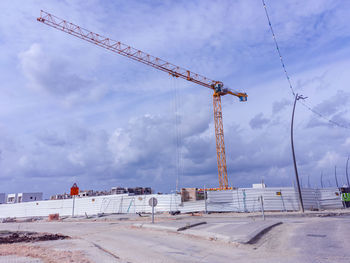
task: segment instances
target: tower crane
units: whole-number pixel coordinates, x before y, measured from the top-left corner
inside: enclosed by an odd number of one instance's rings
[[[212,80],[189,70],[175,65],[157,57],[151,55],[120,42],[111,39],[90,31],[79,26],[57,17],[45,11],[41,10],[40,17],[36,20],[47,25],[84,40],[111,51],[168,73],[174,77],[181,78],[213,90],[213,103],[215,130],[218,172],[219,182],[220,189],[228,189],[229,187],[228,183],[224,136],[222,114],[221,97],[228,94],[238,97],[240,101],[247,101],[247,94],[242,92],[238,92],[224,87],[224,82]]]

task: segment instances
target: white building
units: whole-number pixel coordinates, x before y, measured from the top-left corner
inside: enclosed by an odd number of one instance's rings
[[[93,190],[83,190],[85,191],[80,191],[78,196],[80,197],[84,197],[93,196],[95,195]]]
[[[38,201],[43,200],[43,193],[41,192],[37,192],[35,193],[18,193],[17,196],[17,202],[19,203],[23,202],[27,202]]]
[[[7,203],[11,203],[9,204],[13,203],[16,203],[17,199],[17,194],[13,193],[15,194],[8,194],[7,197]]]
[[[266,188],[266,184],[262,183],[257,183],[259,184],[252,184],[252,188],[255,189],[259,189]]]
[[[27,202],[38,201],[43,200],[43,194],[42,192],[39,192],[35,193],[24,193],[12,194],[8,194],[7,199],[7,203],[18,203]]]
[[[0,193],[0,204],[2,204],[6,203],[6,194],[4,193]]]
[[[127,189],[126,189],[122,187],[112,187],[111,190],[111,194],[122,194],[127,193]]]
[[[65,193],[63,194],[57,194],[50,197],[50,200],[57,200],[68,199],[72,198],[69,194]]]

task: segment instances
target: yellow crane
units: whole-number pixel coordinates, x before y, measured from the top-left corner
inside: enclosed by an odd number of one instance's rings
[[[247,94],[242,92],[238,92],[224,87],[224,84],[220,81],[215,81],[186,69],[175,65],[164,60],[141,51],[130,46],[95,33],[41,10],[40,17],[36,20],[47,25],[84,40],[119,54],[140,62],[153,67],[159,70],[169,73],[171,76],[181,78],[211,89],[213,90],[213,103],[217,157],[219,184],[220,189],[229,189],[228,181],[226,160],[223,125],[222,115],[221,96],[229,94],[238,97],[240,101],[247,101]]]

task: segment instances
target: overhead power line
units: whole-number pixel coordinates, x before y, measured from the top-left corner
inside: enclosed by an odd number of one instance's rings
[[[290,88],[293,95],[294,97],[295,95],[295,94],[290,78],[285,66],[285,64],[281,53],[277,41],[272,25],[270,19],[266,6],[265,2],[266,1],[262,0],[265,11],[266,16],[268,21],[273,38],[282,66],[287,80],[289,84],[289,88]]]
[[[284,60],[281,53],[276,37],[270,18],[265,1],[266,0],[262,0],[262,2],[268,22],[273,38],[281,63],[283,69],[287,80],[289,85],[289,87],[294,98],[296,95],[291,80],[285,65]],[[300,103],[307,109],[319,117],[336,126],[347,129],[350,129],[349,125],[342,124],[332,120],[322,114],[306,104],[305,102],[301,101]]]
[[[346,125],[339,123],[328,118],[323,115],[309,106],[303,101],[300,101],[301,104],[310,111],[319,117],[323,119],[331,124],[332,124],[339,127],[347,129],[350,129],[350,127]]]

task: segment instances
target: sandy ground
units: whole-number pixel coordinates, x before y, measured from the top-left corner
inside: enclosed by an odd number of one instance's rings
[[[0,244],[0,263],[69,263],[73,262],[82,263],[105,262],[122,262],[110,255],[101,247],[99,247],[92,243],[79,238],[72,238],[72,239],[49,241],[31,242],[7,244]]]
[[[34,259],[39,259],[43,262],[48,263],[68,263],[72,262],[83,263],[89,263],[93,262],[86,258],[82,252],[78,251],[59,251],[35,245],[30,245],[8,244],[0,245],[0,256],[16,255],[16,256],[33,258]]]
[[[0,256],[0,263],[43,263],[43,261],[39,259],[28,257],[22,257],[11,255],[9,256]]]

